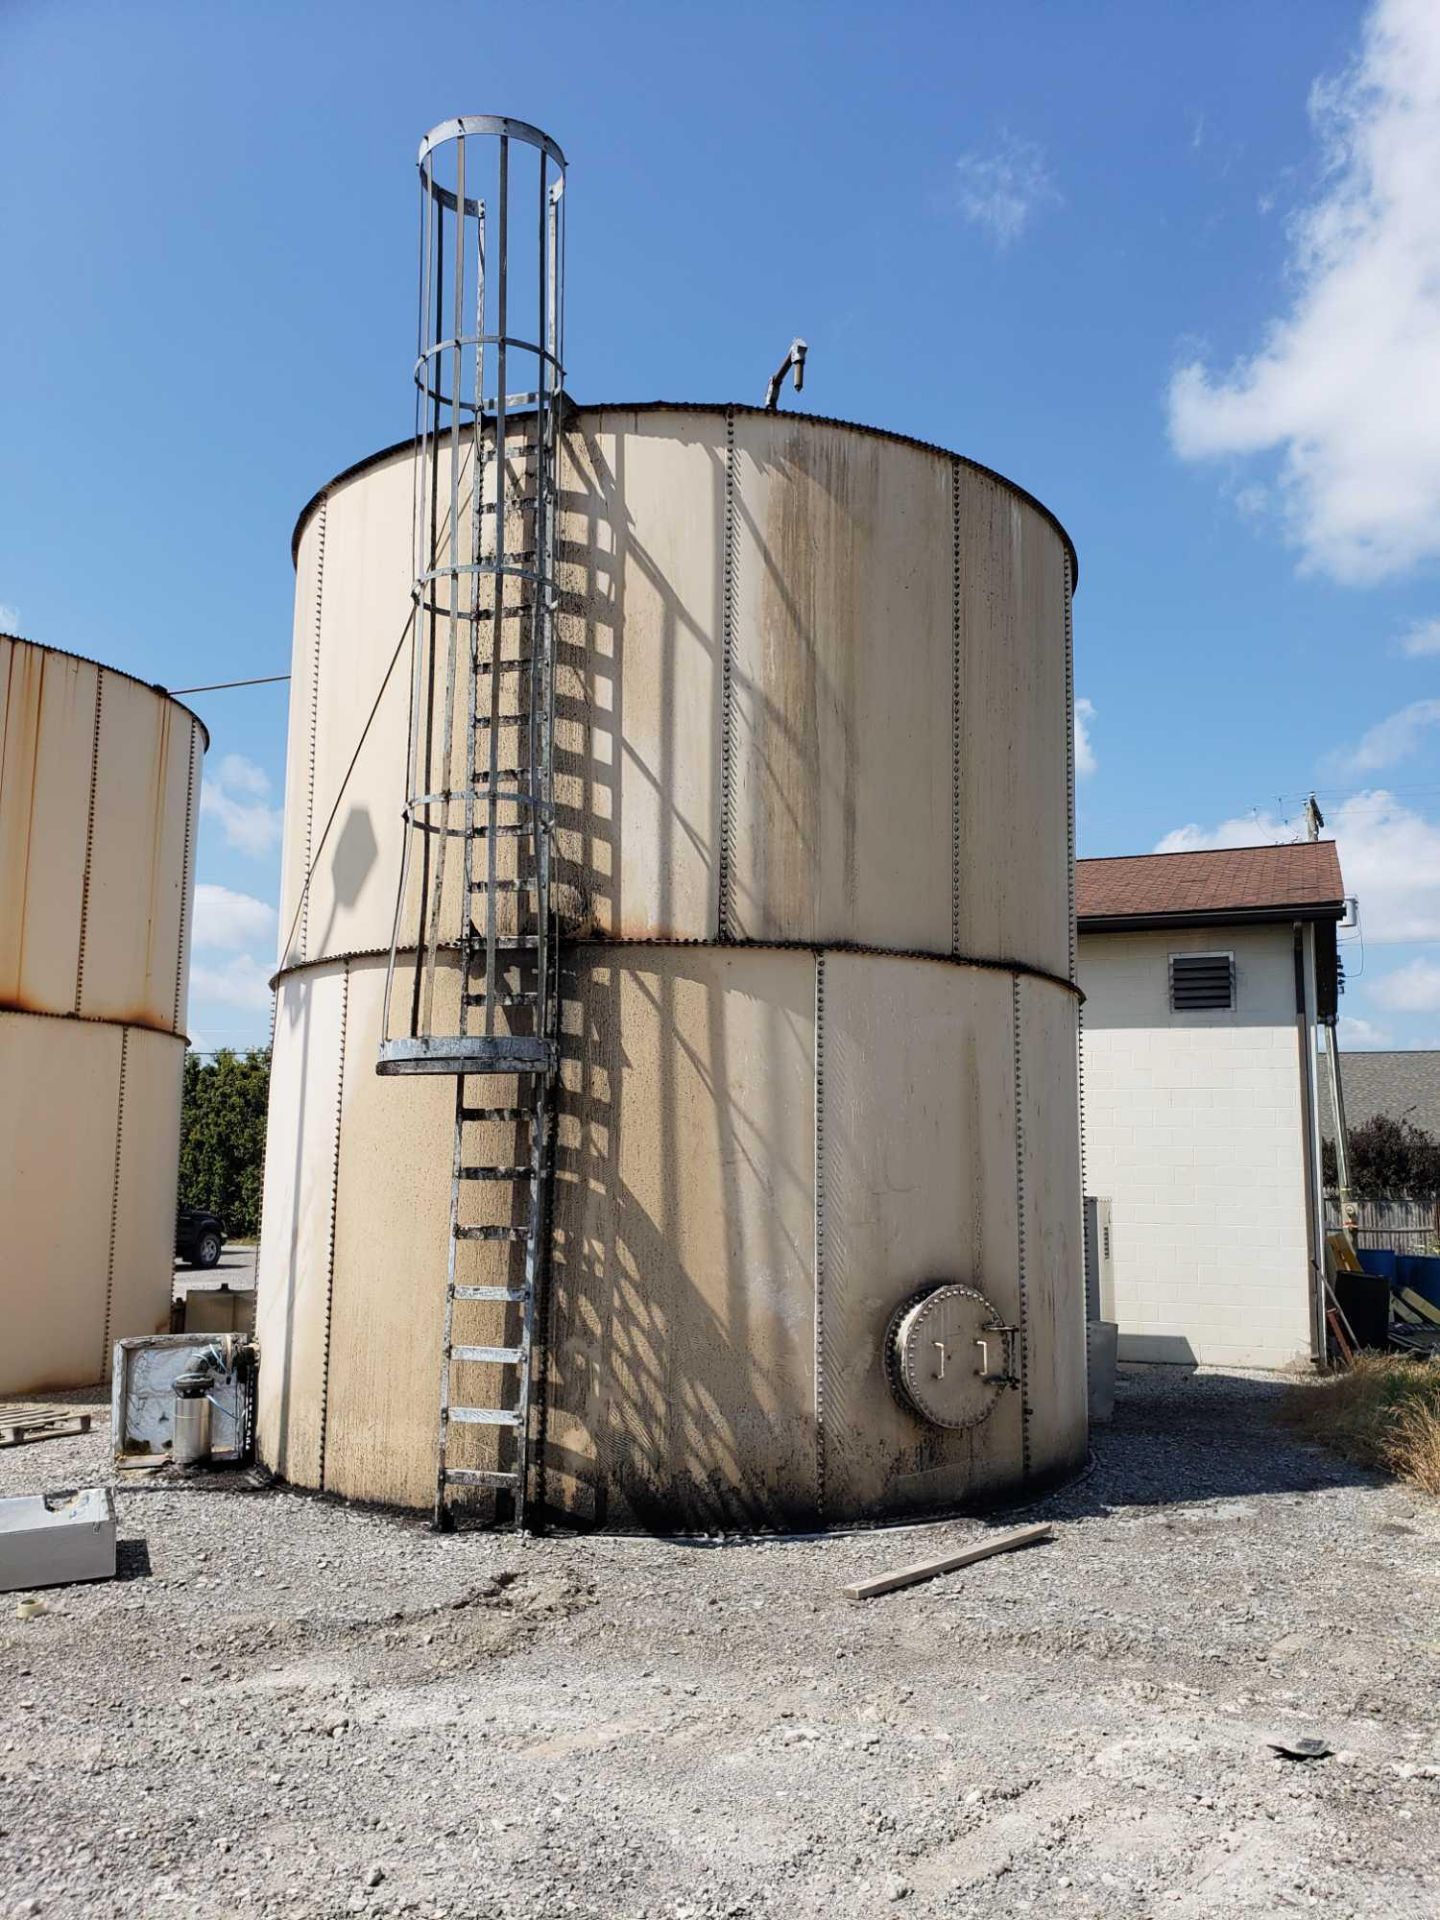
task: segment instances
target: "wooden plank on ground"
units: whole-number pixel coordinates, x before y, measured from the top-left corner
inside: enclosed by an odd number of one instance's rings
[[[916,1584],[1004,1552],[1040,1543],[1054,1537],[1051,1523],[1041,1523],[994,1535],[971,1546],[928,1560],[916,1563],[846,1586],[843,1591],[853,1600],[863,1600]]]
[[[63,1437],[87,1434],[91,1430],[92,1417],[90,1413],[61,1407],[21,1406],[0,1407],[0,1447],[15,1446],[50,1437]]]

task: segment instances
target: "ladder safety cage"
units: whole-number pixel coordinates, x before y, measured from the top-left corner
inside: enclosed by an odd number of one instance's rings
[[[436,1525],[451,1525],[451,1489],[481,1487],[508,1494],[515,1525],[525,1525],[529,1474],[530,1392],[558,1057],[558,977],[552,883],[554,816],[554,702],[558,456],[563,404],[564,153],[539,128],[502,116],[466,116],[435,127],[419,147],[420,243],[414,478],[414,551],[411,700],[403,842],[377,1068],[385,1075],[442,1074],[456,1079],[450,1211],[437,1447]],[[451,1425],[497,1430],[492,1465],[452,1464]],[[486,1306],[491,1325],[472,1325]]]

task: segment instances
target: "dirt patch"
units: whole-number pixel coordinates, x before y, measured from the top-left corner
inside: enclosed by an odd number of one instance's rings
[[[844,1584],[973,1539],[999,1518],[813,1540],[698,1543],[456,1534],[287,1492],[156,1485],[117,1496],[133,1577],[53,1594],[32,1622],[0,1607],[0,1920],[229,1911],[253,1916],[420,1915],[426,1920],[870,1920],[889,1911],[934,1920],[1051,1914],[1073,1920],[1267,1920],[1294,1911],[1432,1920],[1428,1838],[1440,1820],[1440,1633],[1435,1630],[1440,1507],[1276,1426],[1283,1381],[1127,1372],[1090,1476],[1024,1513],[1055,1524],[1052,1543],[864,1604],[845,1599]],[[93,1435],[0,1452],[0,1491],[81,1484],[107,1475],[103,1419]],[[1315,1734],[1335,1750],[1314,1764],[1278,1759],[1269,1741]]]

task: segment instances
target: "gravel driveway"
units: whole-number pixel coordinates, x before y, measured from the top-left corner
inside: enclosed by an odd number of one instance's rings
[[[0,1914],[410,1914],[519,1920],[549,1916],[1067,1916],[1436,1915],[1435,1831],[1440,1814],[1440,1508],[1291,1441],[1270,1423],[1273,1380],[1131,1372],[1088,1478],[1023,1515],[1056,1520],[1055,1541],[862,1606],[841,1597],[844,1582],[984,1534],[979,1520],[781,1544],[431,1536],[419,1523],[240,1484],[121,1493],[123,1579],[51,1594],[46,1614],[24,1624],[0,1601]],[[103,1478],[107,1440],[100,1434],[0,1452],[0,1492]],[[1266,1741],[1285,1733],[1322,1735],[1336,1753],[1310,1764],[1276,1759]]]

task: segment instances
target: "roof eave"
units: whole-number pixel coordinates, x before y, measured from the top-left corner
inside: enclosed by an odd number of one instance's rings
[[[1212,926],[1274,925],[1305,921],[1341,921],[1346,911],[1345,901],[1338,901],[1215,910],[1195,910],[1125,914],[1078,915],[1077,930],[1081,933],[1164,931],[1202,928]]]

